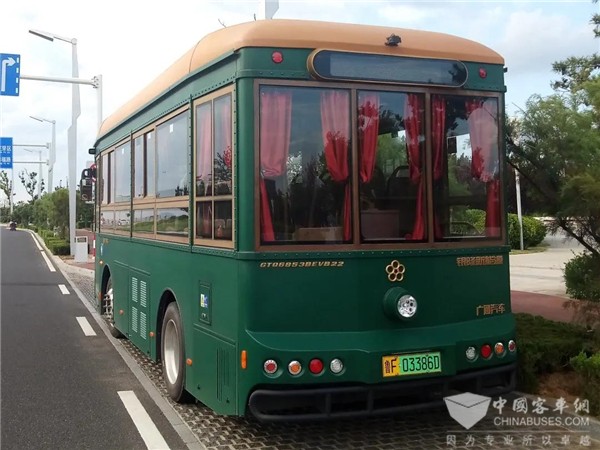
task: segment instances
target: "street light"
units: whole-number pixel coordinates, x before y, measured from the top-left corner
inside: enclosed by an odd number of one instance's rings
[[[76,150],[77,136],[77,119],[80,114],[80,107],[79,84],[72,84],[72,120],[71,125],[68,130],[68,148],[69,170],[69,180],[77,180],[76,168],[77,156]],[[50,41],[56,39],[72,44],[72,77],[77,80],[78,76],[77,41],[75,38],[68,38],[49,32],[37,30],[29,30],[30,33],[37,36]],[[70,253],[74,256],[76,227],[75,221],[76,213],[76,184],[72,181],[69,186],[69,229]]]
[[[51,194],[53,191],[53,169],[56,159],[56,121],[34,116],[29,117],[40,122],[47,122],[52,124],[52,141],[51,146],[49,150],[48,173],[48,184],[49,182],[48,192]]]

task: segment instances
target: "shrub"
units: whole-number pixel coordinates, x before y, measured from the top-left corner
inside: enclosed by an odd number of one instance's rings
[[[525,249],[530,247],[539,245],[543,240],[546,237],[547,231],[545,224],[539,219],[529,216],[522,216],[523,232],[523,244]],[[509,243],[512,249],[520,249],[520,234],[518,218],[517,214],[508,214],[508,229]]]
[[[70,247],[69,243],[63,240],[54,239],[50,241],[47,245],[48,249],[55,255],[70,255]]]
[[[595,415],[600,414],[600,351],[588,357],[585,352],[581,352],[575,357],[571,358],[570,363],[574,370],[582,377],[583,383],[583,397],[590,401],[590,409],[589,413]]]
[[[573,258],[565,264],[564,275],[567,295],[573,298],[600,302],[600,258],[596,257],[588,252],[583,252]]]
[[[600,345],[595,341],[593,336],[582,326],[571,324],[551,321],[538,316],[534,316],[527,314],[515,314],[517,330],[518,358],[518,373],[517,377],[518,389],[534,394],[538,390],[539,375],[559,371],[568,367],[571,359],[582,351],[589,352],[600,349]]]

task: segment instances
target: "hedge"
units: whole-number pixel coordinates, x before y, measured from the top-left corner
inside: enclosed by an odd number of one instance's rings
[[[590,401],[590,414],[596,415],[600,414],[600,351],[590,356],[589,356],[584,352],[580,352],[578,355],[570,360],[571,365],[578,374],[582,377],[583,393],[583,397]]]

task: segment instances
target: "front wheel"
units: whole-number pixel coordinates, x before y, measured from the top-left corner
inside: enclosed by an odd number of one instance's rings
[[[107,323],[110,330],[112,336],[116,338],[122,338],[125,336],[114,326],[114,293],[112,281],[112,278],[109,276],[105,289],[102,302],[102,314]]]
[[[162,371],[168,393],[171,398],[176,402],[181,403],[188,403],[192,398],[189,393],[185,390],[185,351],[182,324],[178,306],[175,301],[168,305],[163,321],[161,339]]]

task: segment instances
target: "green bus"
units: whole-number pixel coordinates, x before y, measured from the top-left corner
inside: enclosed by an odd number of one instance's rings
[[[103,122],[93,149],[97,164],[95,289],[99,309],[116,337],[125,337],[153,360],[161,362],[167,390],[174,402],[199,401],[219,414],[255,417],[263,421],[324,419],[393,413],[442,404],[444,396],[465,391],[491,396],[514,390],[517,356],[514,317],[511,312],[504,185],[507,174],[503,144],[504,60],[499,54],[476,42],[440,33],[362,25],[294,20],[266,20],[234,25],[207,35],[155,80]]]

